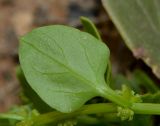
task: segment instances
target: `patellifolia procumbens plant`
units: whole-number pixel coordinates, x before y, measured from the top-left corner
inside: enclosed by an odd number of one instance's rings
[[[51,108],[50,112],[46,112],[35,114],[34,115],[32,111],[32,116],[29,118],[23,118],[16,124],[19,126],[36,126],[40,125],[45,126],[50,123],[57,125],[60,121],[65,123],[59,125],[75,125],[76,123],[72,120],[73,118],[77,120],[79,116],[85,115],[87,120],[89,117],[86,115],[91,114],[114,113],[118,116],[123,120],[132,120],[134,115],[135,114],[139,114],[160,115],[160,104],[148,103],[143,103],[142,98],[140,95],[134,93],[129,87],[125,86],[122,87],[122,90],[116,91],[110,88],[111,70],[111,65],[109,59],[110,53],[109,49],[106,44],[102,41],[100,36],[96,28],[92,22],[86,18],[82,17],[81,20],[86,32],[83,32],[77,29],[71,27],[60,25],[56,25],[46,26],[34,29],[29,33],[20,38],[19,54],[20,64],[23,72],[27,81],[26,83],[30,85],[32,91],[47,105]],[[83,105],[88,101],[97,96],[98,96],[110,101],[110,103],[103,103],[91,104]],[[67,123],[66,120],[70,120]]]

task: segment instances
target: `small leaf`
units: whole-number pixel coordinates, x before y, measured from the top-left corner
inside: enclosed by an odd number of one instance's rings
[[[90,33],[92,35],[98,39],[101,40],[101,37],[96,27],[93,22],[89,19],[85,17],[82,17],[80,18],[86,32]]]
[[[81,21],[85,30],[85,31],[89,33],[95,37],[100,40],[102,40],[97,28],[96,27],[94,24],[89,18],[85,17],[81,17]],[[106,79],[105,77],[107,84],[109,84],[111,83],[111,72],[112,70],[110,61],[109,60],[107,67],[106,74],[105,72]]]
[[[132,51],[135,56],[135,57],[143,59],[152,69],[155,74],[160,78],[160,56],[157,54],[160,54],[160,5],[160,1],[158,0],[128,0],[124,1],[120,0],[102,0],[104,7],[107,11],[116,26],[120,32],[120,33],[124,39],[127,45]]]
[[[122,91],[120,93],[123,97],[129,101],[131,101],[133,103],[138,102],[142,102],[142,100],[140,96],[141,95],[135,94],[135,92],[130,89],[130,88],[125,85],[122,85]]]
[[[56,25],[54,26],[49,26],[38,28],[29,33],[21,38],[20,47],[19,53],[21,66],[24,73],[29,84],[35,91],[47,104],[56,109],[62,112],[70,112],[75,110],[82,106],[84,103],[93,97],[101,95],[101,92],[106,89],[106,85],[104,77],[104,74],[106,70],[107,64],[109,57],[109,50],[105,44],[101,42],[91,35],[87,33],[82,32],[76,29],[65,26]]]

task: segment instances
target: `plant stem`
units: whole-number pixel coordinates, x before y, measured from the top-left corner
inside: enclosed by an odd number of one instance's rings
[[[102,96],[103,97],[111,101],[112,101],[112,102],[124,107],[128,107],[132,106],[132,103],[129,101],[125,99],[121,96],[119,95],[109,87],[106,87],[108,88],[104,88],[106,89],[101,92]]]
[[[21,116],[14,114],[10,114],[0,113],[0,118],[7,119],[21,120],[25,119]]]
[[[109,103],[100,103],[102,104],[97,104],[85,105],[82,107],[77,111],[70,113],[61,113],[56,111],[40,115],[36,117],[32,120],[35,126],[41,125],[53,122],[57,122],[63,120],[73,118],[80,115],[92,114],[105,113],[112,113],[117,111],[117,108],[115,104]]]
[[[106,81],[106,82],[108,85],[111,84],[112,74],[112,70],[111,61],[109,60],[108,62],[107,69],[105,74],[106,78],[105,77]]]
[[[147,114],[156,115],[160,115],[160,104],[146,103],[134,103],[131,108],[135,113],[140,114]]]
[[[116,105],[112,103],[98,103],[100,104],[95,104],[85,105],[78,110],[74,112],[70,113],[63,113],[56,111],[40,115],[34,118],[32,121],[33,122],[35,126],[47,124],[52,122],[57,123],[59,121],[74,118],[77,116],[84,115],[92,114],[107,113],[116,113],[117,111],[117,105]],[[144,103],[133,103],[132,107],[130,107],[134,112],[136,114],[143,114],[156,115],[160,115],[160,104]]]
[[[101,120],[95,117],[90,117],[92,116],[83,115],[85,116],[81,116],[77,118],[78,121],[81,125],[84,124],[94,125],[100,123],[101,121]]]

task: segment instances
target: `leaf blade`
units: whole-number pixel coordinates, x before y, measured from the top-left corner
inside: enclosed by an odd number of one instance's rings
[[[82,23],[85,30],[87,32],[96,37],[97,39],[102,40],[100,35],[96,27],[93,22],[89,19],[85,17],[82,16],[80,19],[81,19],[81,23]]]
[[[109,0],[102,0],[104,6],[116,26],[120,32],[120,33],[124,39],[127,45],[132,51],[135,56],[135,57],[143,59],[146,63],[148,65],[152,68],[153,72],[158,76],[156,77],[160,77],[160,65],[159,67],[160,61],[160,57],[156,55],[158,54],[156,53],[160,53],[159,49],[160,45],[159,41],[160,39],[160,20],[159,15],[160,15],[159,11],[160,5],[159,1],[155,0],[151,1],[150,0],[142,1],[138,0],[130,1],[129,0],[124,2],[123,1]]]
[[[70,112],[75,110],[82,106],[86,101],[95,96],[100,95],[98,91],[102,89],[106,86],[104,78],[104,74],[106,69],[107,63],[109,56],[109,50],[105,45],[95,38],[87,33],[83,33],[78,30],[64,26],[57,25],[55,26],[48,26],[36,29],[29,33],[21,39],[20,48],[20,62],[25,75],[30,85],[45,102],[52,107],[62,112]],[[95,53],[95,49],[98,51]]]

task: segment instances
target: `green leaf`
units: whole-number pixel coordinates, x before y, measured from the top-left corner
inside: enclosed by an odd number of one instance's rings
[[[160,1],[158,0],[128,0],[124,1],[120,0],[102,0],[104,6],[114,23],[120,32],[120,33],[124,39],[127,45],[132,51],[135,56],[144,60],[152,69],[155,74],[160,78],[160,56],[157,54],[160,54],[160,25]]]
[[[92,35],[98,39],[101,40],[101,37],[95,25],[94,24],[90,19],[85,17],[82,17],[80,18],[86,32],[90,33]]]
[[[84,28],[86,32],[90,33],[92,35],[97,38],[97,39],[102,40],[99,32],[98,31],[98,30],[94,24],[89,18],[86,17],[82,17],[80,18]],[[106,78],[105,79],[108,85],[109,84],[111,83],[111,70],[112,72],[111,68],[111,64],[109,60],[108,62],[107,69],[105,74]]]
[[[82,106],[84,103],[93,97],[102,95],[107,87],[104,77],[104,73],[105,73],[109,56],[109,50],[106,45],[98,40],[94,37],[87,33],[82,32],[76,29],[65,26],[57,25],[49,26],[38,28],[29,33],[21,38],[19,53],[21,66],[24,73],[29,84],[35,91],[47,104],[56,109],[62,112],[70,112],[75,110]]]
[[[16,74],[17,72],[17,76],[23,89],[22,88],[23,92],[21,93],[24,93],[24,97],[28,97],[26,98],[29,99],[29,102],[33,103],[34,108],[36,108],[39,112],[43,113],[51,111],[53,111],[53,109],[46,104],[38,95],[30,86],[27,82],[23,72],[20,66],[18,66],[17,69]]]

